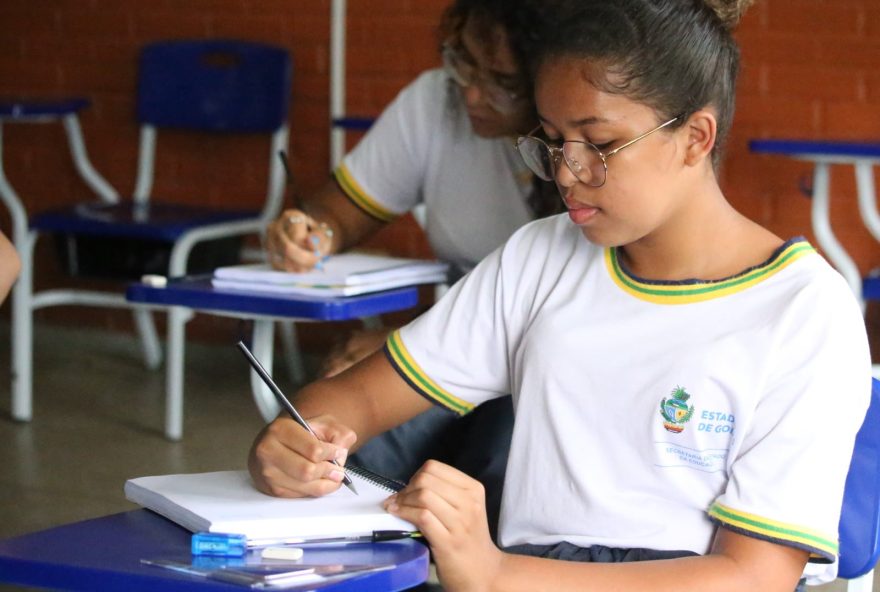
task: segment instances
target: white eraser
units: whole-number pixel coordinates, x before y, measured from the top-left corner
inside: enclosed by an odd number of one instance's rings
[[[165,288],[167,285],[167,279],[165,276],[152,274],[146,274],[141,277],[141,283],[156,288]]]
[[[298,560],[302,558],[304,553],[303,548],[293,547],[268,547],[261,550],[261,557],[267,559]]]

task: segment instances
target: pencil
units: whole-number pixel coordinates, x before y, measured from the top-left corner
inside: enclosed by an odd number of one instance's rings
[[[238,341],[237,346],[245,356],[253,368],[273,393],[278,402],[288,413],[294,420],[316,438],[319,438],[312,429],[274,382],[270,376],[256,358],[242,341]],[[351,479],[335,459],[331,462],[342,469],[343,475],[343,484],[347,486],[353,493],[357,494],[357,491]]]

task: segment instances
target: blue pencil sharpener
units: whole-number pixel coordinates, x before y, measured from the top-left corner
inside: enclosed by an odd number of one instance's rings
[[[247,551],[247,540],[245,535],[238,534],[203,532],[192,534],[191,545],[191,551],[193,556],[232,557],[241,557],[245,555]]]

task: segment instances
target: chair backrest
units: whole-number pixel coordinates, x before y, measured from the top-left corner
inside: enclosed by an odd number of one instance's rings
[[[153,126],[224,132],[271,132],[286,123],[292,76],[292,66],[289,52],[281,48],[250,42],[227,40],[185,40],[157,42],[146,46],[141,53],[139,70],[137,115],[139,123]]]
[[[857,578],[871,571],[880,559],[880,381],[873,379],[871,402],[863,424],[857,435],[853,454],[846,482],[839,528],[840,544],[839,577],[847,579]]]

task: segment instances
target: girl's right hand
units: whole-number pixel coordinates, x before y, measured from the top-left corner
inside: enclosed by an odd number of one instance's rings
[[[266,247],[269,261],[274,269],[293,272],[305,272],[314,268],[331,251],[332,232],[326,224],[318,222],[299,209],[287,209],[276,220],[269,224],[266,235],[267,239]]]
[[[248,461],[248,468],[257,489],[269,495],[292,498],[301,497],[319,497],[335,491],[340,487],[343,477],[343,470],[349,448],[355,444],[356,433],[328,416],[318,416],[308,421],[317,438],[289,417],[280,417],[264,427],[251,448]],[[340,466],[333,463],[334,458]]]

